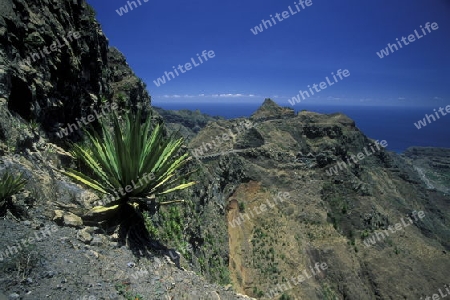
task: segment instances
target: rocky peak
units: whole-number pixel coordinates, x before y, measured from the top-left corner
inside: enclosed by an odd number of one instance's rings
[[[256,112],[251,115],[251,118],[256,119],[261,119],[282,118],[286,118],[293,117],[295,114],[294,110],[290,108],[284,107],[279,106],[279,105],[269,98],[266,98],[261,106]]]

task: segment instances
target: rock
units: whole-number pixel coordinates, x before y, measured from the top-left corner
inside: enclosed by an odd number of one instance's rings
[[[83,191],[80,196],[80,200],[79,200],[83,206],[87,208],[91,208],[98,199],[99,201],[99,197],[94,193],[89,191]]]
[[[63,221],[64,211],[60,210],[54,210],[55,217],[54,215],[53,220],[54,221],[58,223],[58,224],[62,224]]]
[[[210,299],[216,300],[220,300],[221,299],[218,293],[214,291],[210,293],[211,297]]]
[[[16,293],[13,293],[9,295],[9,299],[11,300],[16,299],[20,299],[20,295]]]
[[[83,230],[89,233],[90,234],[97,233],[99,232],[99,228],[97,227],[86,226]]]
[[[51,278],[55,276],[56,274],[56,272],[54,271],[45,271],[42,276],[42,278]]]
[[[91,246],[101,246],[103,243],[102,239],[100,237],[96,236],[95,236],[90,243]]]
[[[92,235],[88,233],[84,228],[83,230],[79,230],[77,233],[77,239],[86,244],[89,244],[93,239]]]
[[[82,226],[83,224],[82,218],[70,212],[66,214],[65,214],[63,218],[64,225],[78,228]]]
[[[87,254],[88,253],[91,257],[92,256],[96,258],[99,258],[99,256],[98,252],[97,252],[93,250],[88,250]]]
[[[119,235],[116,233],[115,233],[110,236],[110,237],[112,241],[118,241]]]

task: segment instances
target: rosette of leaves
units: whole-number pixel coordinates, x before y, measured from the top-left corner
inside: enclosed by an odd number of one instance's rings
[[[17,174],[19,175],[14,175],[8,170],[4,172],[4,173],[0,179],[0,216],[2,217],[6,215],[7,211],[10,211],[14,216],[18,218],[22,218],[22,213],[20,209],[13,204],[12,196],[16,194],[22,190],[25,186],[27,182],[22,173]]]
[[[77,160],[86,168],[86,172],[70,169],[64,174],[104,195],[116,195],[113,201],[109,201],[104,205],[94,207],[87,215],[99,221],[106,219],[119,219],[119,223],[133,219],[145,228],[142,212],[153,206],[168,203],[157,203],[158,196],[185,189],[195,184],[197,182],[186,182],[186,178],[193,172],[180,175],[180,168],[192,159],[187,152],[180,155],[180,150],[183,144],[183,139],[164,135],[163,124],[159,123],[153,126],[152,118],[148,117],[142,122],[142,108],[135,113],[129,111],[121,121],[114,111],[110,116],[110,120],[103,118],[100,132],[92,131],[86,131],[87,143],[75,144],[72,151]],[[138,180],[144,178],[149,178],[148,174],[152,174],[149,180]],[[184,201],[178,200],[169,203]]]

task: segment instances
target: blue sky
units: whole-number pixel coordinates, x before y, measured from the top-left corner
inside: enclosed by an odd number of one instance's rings
[[[312,0],[312,5],[308,6],[286,19],[255,35],[250,29],[261,24],[262,19],[270,20],[270,16],[289,10],[289,5],[296,12],[294,0],[269,1],[265,0],[226,1],[196,0],[184,1],[140,0],[137,7],[121,16],[115,11],[128,4],[123,0],[89,0],[97,12],[97,17],[111,45],[117,47],[126,57],[129,64],[137,75],[145,81],[154,104],[178,102],[260,102],[268,96],[284,106],[290,106],[288,100],[297,95],[300,90],[306,91],[310,85],[324,81],[339,69],[349,69],[350,76],[304,100],[304,103],[344,105],[439,105],[450,104],[450,0],[427,0],[363,1],[359,0],[323,1]],[[422,37],[381,59],[376,53],[405,36],[413,34],[416,29]],[[193,58],[199,65],[157,87],[153,81],[172,70],[172,66],[185,65]],[[214,50],[215,56],[200,64],[196,56],[204,50]],[[436,22],[439,28],[424,36],[420,28],[428,22]]]

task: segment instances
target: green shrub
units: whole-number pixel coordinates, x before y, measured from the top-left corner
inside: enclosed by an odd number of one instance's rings
[[[26,186],[27,181],[20,172],[19,175],[13,175],[8,169],[0,179],[0,216],[4,216],[8,210],[17,217],[21,217],[21,216],[17,209],[12,201],[12,195],[16,194],[22,190]]]
[[[365,229],[362,233],[361,231],[361,239],[363,240],[368,237],[370,233],[369,230]]]
[[[115,286],[116,289],[119,294],[123,296],[126,300],[142,300],[144,299],[142,295],[132,292],[129,287],[129,283],[117,283]]]
[[[185,223],[180,208],[175,206],[171,206],[166,209],[161,208],[160,212],[155,216],[151,216],[148,212],[144,212],[145,225],[149,233],[153,238],[170,245],[174,247],[188,260],[191,258],[190,245],[186,240],[183,229]]]
[[[287,294],[283,293],[281,297],[280,296],[280,300],[291,300],[291,297]]]
[[[335,293],[330,286],[325,283],[323,286],[322,295],[322,299],[325,300],[337,300],[338,298]]]
[[[27,181],[26,180],[21,173],[17,176],[14,176],[10,171],[6,171],[0,180],[0,200],[4,200],[19,192],[22,188],[23,189]]]
[[[29,121],[29,126],[30,130],[34,133],[37,133],[39,129],[39,123],[34,119],[33,119]]]
[[[87,15],[88,15],[91,22],[95,22],[96,14],[97,14],[94,8],[90,5],[86,3],[86,5]]]
[[[190,160],[189,153],[178,154],[184,142],[182,138],[176,139],[172,136],[166,137],[161,123],[153,127],[151,115],[141,123],[143,113],[141,109],[136,112],[129,111],[123,118],[124,126],[120,124],[119,118],[115,112],[111,113],[112,130],[110,130],[108,120],[104,117],[101,124],[102,138],[99,133],[85,131],[88,143],[82,144],[73,145],[73,154],[82,165],[88,170],[84,173],[71,169],[63,173],[104,195],[110,195],[107,202],[95,207],[87,213],[91,220],[98,221],[112,221],[132,227],[136,226],[146,231],[143,212],[155,213],[161,205],[185,201],[181,200],[164,202],[158,201],[161,196],[172,192],[185,189],[195,184],[197,182],[184,182],[185,178],[194,172],[186,172],[181,176],[176,172]]]
[[[245,211],[245,203],[243,202],[239,202],[239,212],[244,213]]]

